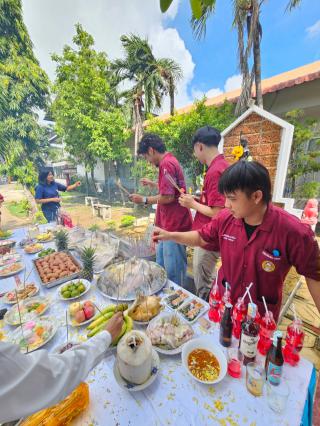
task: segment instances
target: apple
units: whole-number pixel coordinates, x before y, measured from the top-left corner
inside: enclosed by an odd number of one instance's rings
[[[75,320],[77,323],[81,323],[85,321],[86,319],[85,313],[83,309],[80,310],[75,313]]]
[[[93,307],[93,303],[89,300],[87,302],[86,300],[83,304],[83,308],[92,307]]]
[[[94,309],[94,307],[90,306],[86,306],[88,307],[84,307],[83,311],[84,311],[85,316],[87,320],[93,317],[95,312]]]

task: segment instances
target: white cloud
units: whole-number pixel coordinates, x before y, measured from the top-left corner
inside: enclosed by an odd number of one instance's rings
[[[236,75],[229,77],[226,81],[224,87],[224,91],[227,92],[235,90],[240,88],[241,86],[242,80],[242,76],[240,75]]]
[[[320,20],[318,20],[315,24],[311,26],[306,28],[307,35],[311,38],[318,37],[316,36],[320,35]]]
[[[207,98],[212,98],[220,95],[226,92],[232,91],[241,87],[242,80],[242,76],[240,75],[234,75],[226,79],[224,86],[224,90],[223,90],[219,88],[213,88],[205,92],[194,87],[191,90],[191,95],[193,100],[199,100],[203,98],[204,96]]]
[[[94,36],[96,50],[105,51],[111,59],[122,56],[122,49],[120,38],[122,34],[134,33],[148,38],[157,56],[170,57],[175,59],[180,65],[184,74],[183,80],[180,82],[176,99],[178,107],[192,102],[187,93],[187,88],[193,77],[194,65],[191,55],[176,29],[164,28],[164,23],[176,16],[179,0],[174,0],[168,12],[162,15],[159,5],[159,0],[150,0],[143,2],[143,14],[141,0],[122,0],[118,2],[111,0],[45,0],[23,0],[22,2],[25,22],[35,47],[35,53],[41,64],[53,81],[55,73],[55,65],[50,58],[52,53],[61,53],[64,45],[71,44],[75,31],[75,23],[81,23],[86,31]],[[164,112],[168,111],[169,102],[166,102]]]

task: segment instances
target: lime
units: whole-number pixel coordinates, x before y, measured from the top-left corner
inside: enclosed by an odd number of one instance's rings
[[[71,293],[68,291],[66,291],[62,293],[62,296],[65,298],[70,298],[71,297]]]
[[[79,292],[77,290],[73,290],[71,294],[71,297],[75,297],[79,296]]]

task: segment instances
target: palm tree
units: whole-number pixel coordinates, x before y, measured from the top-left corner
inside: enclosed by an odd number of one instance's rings
[[[143,134],[143,125],[144,114],[153,112],[160,109],[165,95],[170,95],[171,111],[173,114],[174,108],[174,94],[177,83],[182,76],[182,72],[180,67],[174,60],[166,58],[157,59],[154,55],[147,39],[143,39],[136,35],[131,34],[129,35],[122,35],[121,40],[125,55],[124,59],[118,59],[113,62],[112,69],[119,84],[125,82],[131,85],[130,89],[123,91],[122,96],[130,106],[132,120],[135,131],[135,163],[138,143]]]
[[[260,8],[265,0],[233,0],[234,18],[233,25],[237,28],[238,36],[238,46],[239,66],[242,76],[242,91],[237,103],[236,110],[237,115],[244,111],[247,107],[251,95],[253,82],[255,83],[256,101],[258,106],[263,107],[263,101],[261,83],[261,55],[260,46],[262,35],[262,29],[259,18],[260,14]],[[206,32],[206,27],[208,18],[213,15],[215,10],[216,0],[190,0],[190,4],[192,11],[192,15],[191,24],[195,37],[199,39],[205,36]],[[160,5],[162,12],[167,11],[173,0],[160,0]],[[289,0],[286,9],[290,11],[300,4],[302,0]],[[253,65],[251,71],[249,69],[249,61],[251,54],[253,57]],[[245,33],[248,34],[245,40]]]

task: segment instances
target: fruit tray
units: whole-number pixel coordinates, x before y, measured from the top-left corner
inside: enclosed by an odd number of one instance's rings
[[[49,288],[59,285],[79,277],[81,275],[82,271],[82,266],[80,262],[67,250],[68,251],[64,251],[72,260],[74,264],[80,268],[79,271],[73,273],[67,276],[62,277],[50,282],[44,283],[41,278],[38,271],[36,264],[39,259],[33,259],[32,261],[34,265],[34,269],[36,274],[39,281],[44,287]]]

